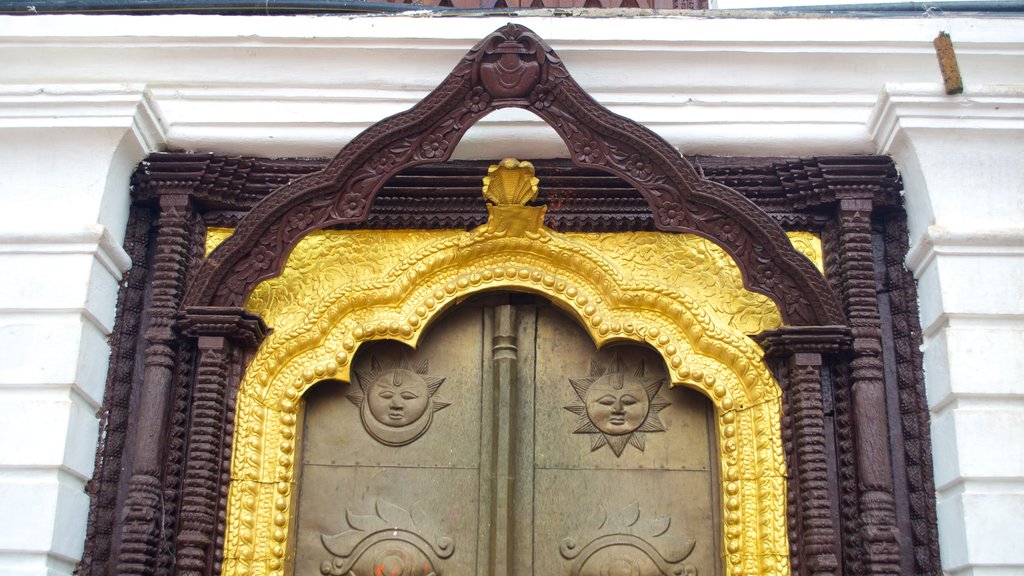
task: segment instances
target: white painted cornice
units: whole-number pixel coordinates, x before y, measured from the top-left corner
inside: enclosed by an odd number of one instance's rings
[[[877,147],[877,153],[887,153],[902,130],[919,129],[1002,131],[1007,130],[1024,130],[1024,84],[1006,85],[968,85],[962,94],[946,95],[941,84],[905,84],[891,83],[885,85],[868,122],[868,128]]]
[[[1002,229],[950,229],[940,226],[933,225],[928,227],[925,234],[918,238],[908,252],[905,262],[909,269],[917,278],[937,256],[1003,256],[1024,257],[1024,228]]]
[[[43,255],[66,254],[82,254],[93,255],[115,279],[119,279],[132,265],[131,258],[106,227],[98,224],[84,226],[78,229],[25,231],[16,231],[0,230],[0,254],[32,254]]]
[[[0,128],[130,128],[147,150],[158,150],[163,146],[165,130],[151,94],[140,84],[69,84],[33,85],[1,84],[0,89]]]
[[[900,118],[912,119],[908,99],[890,86],[935,85],[940,81],[932,40],[940,30],[951,32],[970,91],[980,83],[1024,85],[1022,18],[908,18],[874,19],[806,17],[769,19],[670,15],[639,18],[534,17],[444,17],[421,15],[316,17],[90,16],[0,17],[0,72],[11,87],[0,93],[0,122],[31,122],[33,118],[62,117],[63,123],[103,117],[103,106],[130,105],[131,92],[140,95],[137,130],[148,143],[166,142],[169,148],[270,156],[329,156],[372,123],[412,106],[443,79],[470,46],[508,20],[531,27],[555,48],[577,80],[604,105],[652,128],[684,153],[779,155],[873,153],[884,148]],[[532,157],[564,155],[564,147],[538,119],[497,114],[473,127],[457,154],[461,157],[492,157],[511,142]]]

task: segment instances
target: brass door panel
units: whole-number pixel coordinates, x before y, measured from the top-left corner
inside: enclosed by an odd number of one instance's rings
[[[719,574],[717,478],[710,403],[698,393],[684,388],[669,389],[666,371],[656,352],[635,345],[611,346],[598,352],[587,334],[569,317],[547,303],[507,305],[507,297],[497,296],[462,304],[439,321],[424,337],[416,351],[388,341],[369,346],[356,358],[353,383],[323,382],[307,394],[296,525],[294,574],[411,575],[598,575]],[[378,416],[403,433],[365,425]],[[417,435],[414,418],[429,425]],[[409,396],[403,407],[395,394]]]
[[[669,389],[667,372],[655,351],[634,345],[610,346],[597,352],[587,335],[567,316],[550,307],[540,307],[537,316],[536,429],[534,464],[534,488],[535,574],[596,575],[626,574],[638,576],[717,573],[718,558],[715,485],[710,403],[698,393],[684,388]]]
[[[307,394],[296,527],[294,575],[321,575],[324,562],[335,563],[333,573],[371,575],[383,564],[382,574],[390,574],[394,564],[429,565],[440,574],[477,574],[476,557],[480,439],[482,307],[458,308],[435,325],[417,350],[392,342],[377,342],[357,358],[352,383],[322,382]],[[432,421],[422,435],[397,446],[384,445],[366,430],[361,407],[351,397],[359,398],[359,378],[373,378],[375,360],[386,383],[394,383],[389,376],[402,361],[415,372],[426,362],[425,376],[445,379],[435,393],[450,404],[430,414]],[[382,527],[395,530],[394,539],[376,543],[373,535]],[[439,549],[438,542],[450,542],[454,553]],[[409,377],[402,387],[420,393]],[[377,385],[370,394],[390,392]],[[426,406],[420,419],[436,406]],[[354,568],[348,568],[345,561],[355,561]],[[430,574],[421,570],[407,574]],[[415,409],[409,401],[406,410]]]

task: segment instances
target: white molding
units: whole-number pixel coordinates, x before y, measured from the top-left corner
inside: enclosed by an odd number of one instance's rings
[[[975,230],[951,229],[933,225],[928,227],[925,233],[916,239],[908,252],[905,262],[908,269],[918,278],[925,268],[939,255],[962,256],[1001,256],[1024,257],[1024,228],[1014,229],[981,229]]]
[[[96,224],[75,230],[46,231],[32,232],[21,231],[13,232],[0,230],[0,254],[92,254],[115,279],[119,279],[132,265],[131,258],[106,227]]]
[[[159,149],[164,129],[151,96],[142,84],[71,84],[61,83],[40,85],[0,85],[0,128],[23,128],[130,127],[136,131],[140,141],[153,150]]]
[[[877,144],[877,153],[888,153],[901,130],[916,128],[937,129],[997,130],[1024,130],[1024,85],[968,85],[963,94],[947,96],[941,84],[912,84],[890,83],[885,85],[867,125],[872,138]]]
[[[25,43],[72,44],[103,42],[115,45],[143,40],[169,45],[201,46],[213,43],[252,46],[254,41],[321,46],[339,43],[384,47],[404,44],[404,39],[415,39],[418,44],[463,47],[466,40],[474,42],[509,21],[529,26],[547,40],[586,46],[596,43],[628,49],[640,38],[650,46],[730,45],[754,42],[797,52],[820,45],[849,46],[851,34],[888,46],[908,45],[906,38],[913,33],[933,34],[937,30],[949,30],[956,35],[958,53],[977,45],[1000,43],[1022,44],[1016,18],[957,17],[901,18],[831,18],[816,14],[793,14],[772,18],[773,25],[765,28],[763,14],[700,15],[659,11],[643,18],[557,15],[541,12],[542,16],[484,15],[462,18],[424,13],[400,15],[290,16],[229,16],[175,15],[139,17],[110,15],[101,17],[82,15],[20,17],[0,16],[0,35],[16,38]],[[647,34],[637,35],[637,29],[645,30]]]
[[[972,18],[882,19],[799,17],[765,20],[740,16],[697,17],[672,14],[641,18],[550,17],[451,18],[421,15],[389,16],[305,17],[103,16],[0,17],[0,60],[9,86],[0,88],[0,124],[43,124],[48,117],[64,124],[112,122],[122,126],[125,118],[139,116],[135,128],[148,149],[169,148],[267,156],[329,156],[373,122],[410,107],[438,84],[478,39],[510,20],[533,28],[554,47],[579,82],[604,105],[649,126],[684,153],[778,155],[869,153],[887,149],[899,126],[971,126],[1001,129],[1021,122],[1020,96],[992,84],[1024,85],[1022,18]],[[515,140],[540,150],[542,156],[562,153],[540,122],[484,120],[467,135],[472,143]],[[951,31],[968,83],[967,95],[949,98],[942,93],[932,40],[940,30]],[[986,105],[1016,106],[1017,112],[982,113]],[[33,65],[42,54],[48,66]],[[364,65],[368,57],[378,64],[372,69]],[[856,73],[845,73],[841,66],[855,67]]]
[[[1024,391],[1020,394],[1008,394],[1004,393],[994,394],[987,394],[955,392],[928,408],[933,419],[945,413],[961,409],[986,410],[1019,410],[1024,416]],[[1023,478],[1019,481],[1024,482]]]

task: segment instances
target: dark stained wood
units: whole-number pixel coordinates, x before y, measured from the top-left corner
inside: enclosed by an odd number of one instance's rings
[[[602,171],[625,180],[640,193],[650,208],[655,228],[667,232],[691,232],[714,240],[738,261],[747,288],[770,296],[788,324],[810,325],[842,323],[843,312],[836,295],[809,261],[794,249],[778,224],[740,193],[705,178],[667,142],[643,126],[611,112],[591,97],[576,83],[550,46],[525,27],[509,23],[477,43],[439,86],[413,108],[376,123],[352,140],[321,170],[287,184],[254,206],[239,223],[236,231],[203,262],[184,299],[186,306],[240,306],[257,283],[278,274],[288,253],[301,237],[314,229],[365,222],[377,196],[388,179],[410,167],[447,161],[467,129],[493,110],[510,107],[528,109],[545,121],[564,141],[576,166]]]

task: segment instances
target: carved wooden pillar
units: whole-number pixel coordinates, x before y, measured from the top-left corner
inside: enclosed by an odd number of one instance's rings
[[[878,308],[872,247],[871,222],[873,203],[870,197],[855,196],[840,199],[838,206],[838,233],[836,237],[841,279],[841,295],[853,338],[853,356],[851,362],[851,396],[857,468],[859,482],[860,532],[864,548],[863,569],[865,574],[878,575],[899,574],[900,545],[896,519],[882,358],[881,323]]]
[[[822,576],[836,574],[839,568],[839,536],[834,518],[838,503],[832,495],[826,446],[825,415],[822,388],[824,356],[833,356],[849,344],[849,333],[845,327],[785,327],[765,333],[760,339],[768,357],[785,363],[786,377],[780,380],[788,396],[788,430],[783,433],[791,437],[790,469],[795,490],[791,491],[795,501],[790,505],[796,507],[795,518],[800,545],[795,548],[793,561],[794,571],[802,575]]]
[[[161,520],[164,505],[162,477],[169,404],[177,346],[174,324],[185,286],[191,249],[191,231],[195,214],[186,190],[160,194],[152,283],[152,292],[148,324],[145,333],[146,346],[143,361],[143,378],[139,394],[134,441],[131,447],[133,458],[122,520],[120,549],[116,557],[118,575],[145,575],[153,573],[163,528]]]
[[[231,431],[233,423],[236,386],[241,369],[232,374],[231,366],[243,368],[265,335],[266,329],[259,317],[240,308],[188,308],[183,316],[180,325],[184,336],[195,338],[198,351],[198,367],[195,380],[187,446],[187,462],[184,476],[176,551],[176,574],[196,576],[220,573],[225,506],[230,472]]]

